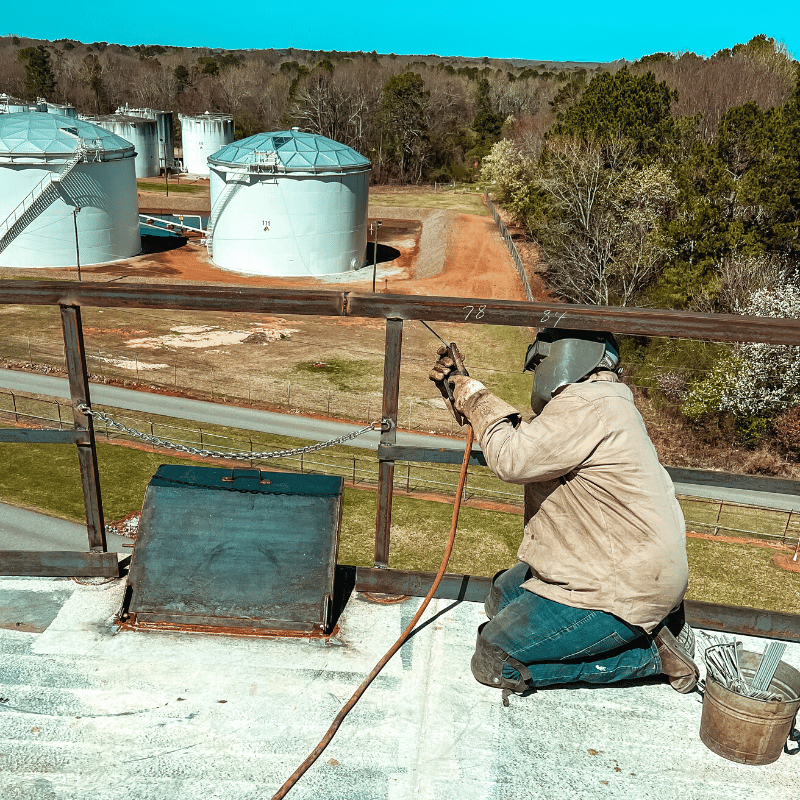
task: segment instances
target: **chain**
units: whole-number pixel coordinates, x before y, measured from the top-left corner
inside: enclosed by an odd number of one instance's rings
[[[104,412],[92,409],[86,405],[82,405],[77,408],[80,412],[96,419],[108,426],[154,446],[194,455],[211,458],[237,460],[261,460],[293,456],[317,451],[329,447],[344,443],[376,429],[375,426],[393,425],[392,421],[388,419],[373,422],[363,428],[337,438],[307,446],[279,451],[265,452],[240,451],[230,452],[224,452],[186,446],[149,434],[138,431],[114,420]]]

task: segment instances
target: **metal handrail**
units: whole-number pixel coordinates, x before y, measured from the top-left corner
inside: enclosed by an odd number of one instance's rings
[[[39,200],[54,183],[60,183],[74,168],[86,155],[89,150],[83,146],[83,140],[81,140],[73,155],[56,174],[48,172],[36,186],[29,192],[0,225],[0,250],[5,248],[6,240],[13,228],[30,208]],[[30,204],[26,204],[30,197]]]
[[[360,572],[355,585],[362,590],[386,591],[389,586],[401,587],[402,593],[415,594],[425,587],[425,575],[389,569],[392,494],[395,482],[395,436],[398,414],[403,320],[414,320],[527,327],[545,326],[572,329],[603,328],[627,334],[735,342],[755,341],[790,346],[800,346],[800,319],[708,314],[668,310],[572,305],[470,298],[432,297],[239,286],[152,285],[46,281],[0,281],[0,304],[60,305],[74,425],[69,431],[43,432],[27,429],[16,441],[63,441],[78,445],[91,553],[10,553],[15,570],[23,561],[29,575],[116,575],[118,562],[106,550],[95,448],[95,434],[91,419],[82,409],[90,407],[89,386],[79,307],[84,306],[233,311],[331,317],[346,316],[386,320],[383,403],[381,417],[391,422],[381,434],[381,447],[386,455],[379,457],[378,507],[375,540],[375,569]],[[766,630],[762,618],[770,612],[722,607],[702,622],[706,628],[725,623],[730,616],[741,631],[758,628],[761,636],[797,637],[798,615],[772,614]],[[83,558],[80,572],[75,567],[77,554]],[[0,570],[7,568],[0,553]],[[423,460],[436,461],[435,453]]]

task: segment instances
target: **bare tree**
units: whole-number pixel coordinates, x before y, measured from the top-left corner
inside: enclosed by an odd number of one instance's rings
[[[533,230],[546,256],[549,283],[563,298],[579,303],[626,306],[651,281],[663,263],[666,254],[658,233],[658,220],[667,205],[673,201],[677,191],[667,170],[655,164],[643,169],[633,169],[631,144],[620,140],[606,145],[565,137],[548,142],[532,186],[544,196],[545,210],[537,215]]]

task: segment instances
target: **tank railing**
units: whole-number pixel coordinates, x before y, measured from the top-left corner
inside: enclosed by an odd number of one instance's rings
[[[286,170],[280,159],[279,154],[275,151],[266,151],[254,150],[254,162],[248,164],[248,172],[253,173],[257,173],[266,170],[274,172],[282,171],[285,172]]]
[[[430,588],[434,573],[389,569],[395,461],[445,463],[462,460],[457,451],[396,445],[403,327],[408,320],[466,324],[613,330],[619,334],[800,346],[800,319],[711,314],[667,310],[539,303],[485,299],[428,297],[319,290],[277,289],[273,287],[115,284],[92,282],[20,281],[0,281],[0,304],[60,306],[74,423],[72,430],[0,428],[0,442],[70,443],[78,446],[90,552],[0,551],[0,574],[73,576],[88,575],[118,576],[117,555],[107,553],[92,420],[88,376],[80,316],[81,306],[216,311],[306,316],[384,319],[386,325],[381,418],[384,422],[377,454],[379,479],[373,568],[356,568],[356,590],[422,596]],[[800,642],[800,615],[687,601],[687,619],[701,628]],[[447,575],[436,596],[451,599],[482,600],[491,582],[488,577],[465,575]],[[798,494],[795,482],[772,479],[783,493]],[[717,482],[729,478],[734,488],[747,477],[711,473]],[[483,453],[474,449],[470,461],[480,465]]]
[[[22,200],[11,212],[7,218],[0,225],[0,252],[5,249],[10,240],[14,227],[28,210],[39,200],[56,181],[55,177],[52,173],[48,173]]]
[[[79,149],[81,152],[81,160],[88,160],[88,156],[93,156],[95,160],[98,160],[103,148],[102,138],[97,137],[95,138],[79,138]]]
[[[42,179],[23,199],[0,225],[0,253],[4,250],[15,236],[14,228],[33,207],[55,183],[62,182],[85,157],[86,151],[83,145],[83,140],[79,139],[79,143],[71,158],[67,161],[57,173],[47,173]],[[45,209],[43,208],[27,221],[23,229]],[[51,201],[55,201],[55,193]],[[97,142],[101,140],[89,140]],[[19,231],[15,231],[17,236]]]
[[[227,183],[211,211],[206,232],[205,233],[206,237],[205,242],[209,256],[213,258],[213,238],[215,229],[223,210],[233,195],[243,185],[237,174],[231,182]],[[231,173],[228,173],[228,177],[231,178]]]

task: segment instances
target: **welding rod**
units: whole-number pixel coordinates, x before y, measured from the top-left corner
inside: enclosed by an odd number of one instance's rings
[[[432,327],[422,320],[419,320],[429,331],[447,347],[449,348],[450,346]]]
[[[771,642],[766,646],[761,662],[751,683],[752,688],[763,691],[768,690],[776,671],[781,658],[786,648],[786,642]]]

